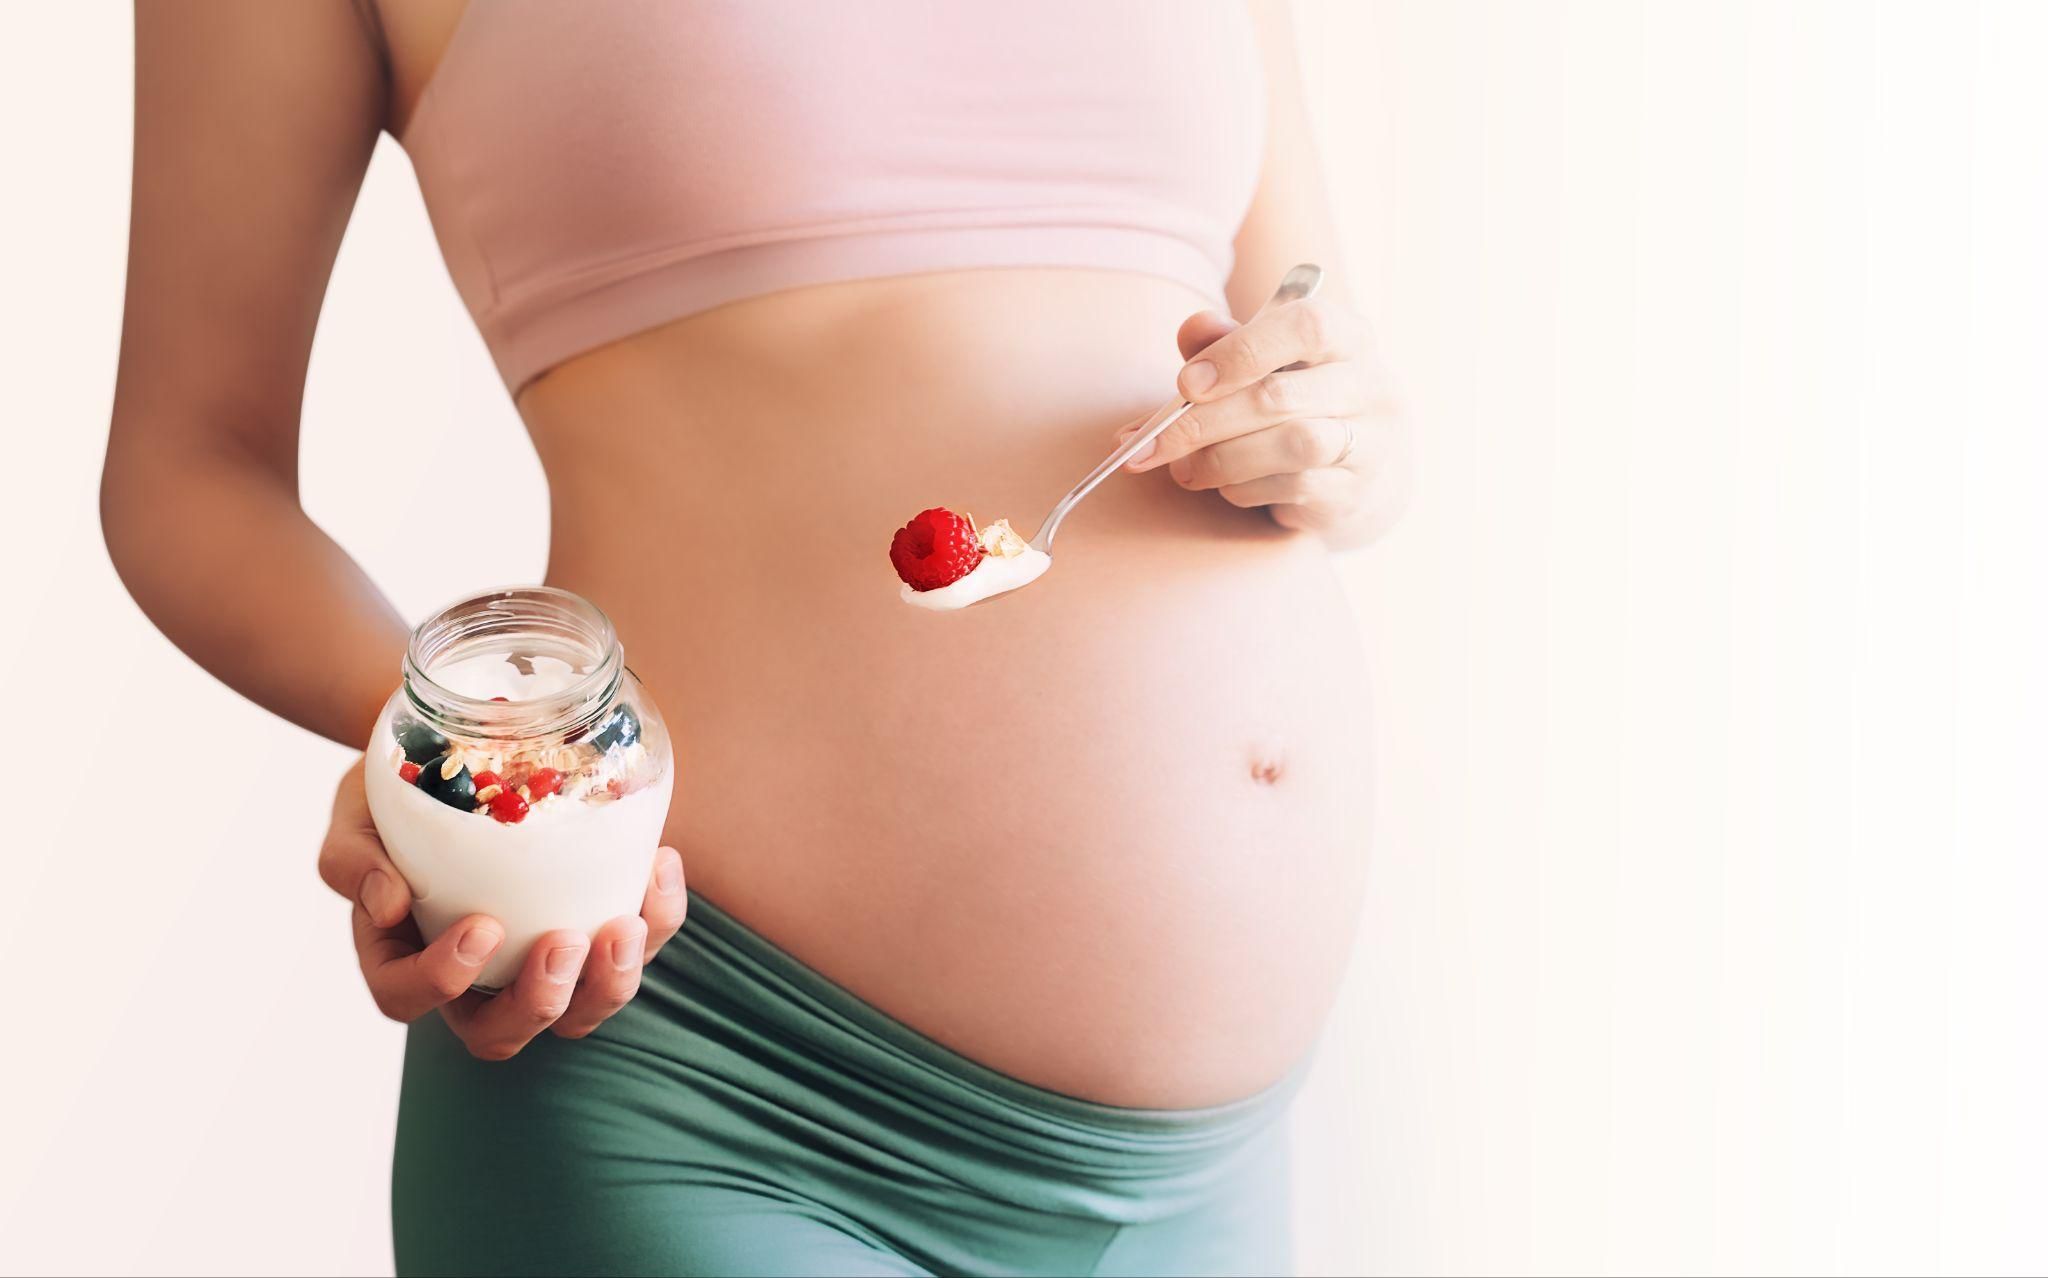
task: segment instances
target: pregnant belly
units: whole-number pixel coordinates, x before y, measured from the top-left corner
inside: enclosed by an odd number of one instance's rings
[[[1368,788],[1365,694],[1352,622],[1322,547],[1157,474],[1112,479],[1063,526],[1053,569],[1037,584],[967,613],[936,615],[903,606],[885,555],[890,532],[919,508],[942,503],[1031,529],[1057,496],[1106,452],[1115,426],[1153,405],[1173,378],[1172,331],[1195,303],[1170,285],[1123,276],[1009,272],[834,287],[762,299],[631,339],[557,370],[521,399],[555,494],[552,581],[595,598],[617,621],[631,662],[665,710],[682,761],[669,828],[695,888],[836,982],[950,1047],[1027,1082],[1113,1104],[1172,1108],[1232,1100],[1277,1079],[1309,1046],[1345,961],[1359,886]]]

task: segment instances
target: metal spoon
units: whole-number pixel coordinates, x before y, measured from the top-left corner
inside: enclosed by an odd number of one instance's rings
[[[1054,536],[1060,523],[1080,501],[1149,442],[1153,441],[1191,408],[1190,402],[1176,397],[1157,410],[1135,434],[1092,471],[1060,500],[1046,517],[1029,543],[1031,548],[1050,555]],[[1260,309],[1261,314],[1268,307],[1310,298],[1320,286],[1324,273],[1318,265],[1303,263],[1289,270],[1274,294]]]

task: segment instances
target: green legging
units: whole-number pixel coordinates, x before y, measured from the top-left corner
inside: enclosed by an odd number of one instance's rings
[[[687,925],[650,967],[639,998],[588,1040],[566,1041],[543,1035],[510,1063],[475,1061],[435,1016],[418,1022],[408,1036],[393,1183],[395,1255],[400,1274],[1281,1274],[1289,1268],[1284,1112],[1295,1078],[1239,1103],[1191,1112],[1106,1107],[1038,1089],[973,1063],[868,1006],[694,896]]]

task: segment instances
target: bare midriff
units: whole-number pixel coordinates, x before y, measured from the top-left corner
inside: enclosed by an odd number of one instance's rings
[[[1185,287],[1133,273],[995,269],[831,285],[761,297],[696,315],[567,361],[528,387],[518,401],[552,485],[551,579],[607,609],[674,734],[681,768],[668,827],[694,889],[877,1008],[975,1060],[1032,1084],[1114,1105],[1172,1108],[1222,1103],[1272,1084],[1308,1051],[1345,963],[1361,879],[1369,785],[1367,698],[1354,624],[1322,544],[1156,474],[1114,476],[1062,525],[1052,570],[1034,586],[958,614],[906,608],[886,555],[891,533],[918,510],[940,504],[1032,531],[1055,500],[1109,451],[1116,427],[1166,398],[1179,365],[1172,334],[1204,301]]]

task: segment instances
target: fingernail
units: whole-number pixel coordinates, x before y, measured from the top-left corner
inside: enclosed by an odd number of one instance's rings
[[[1157,439],[1146,442],[1127,459],[1126,466],[1132,469],[1138,469],[1157,453]]]
[[[474,924],[467,929],[457,942],[455,955],[467,965],[478,966],[497,948],[500,938],[494,929],[482,924]]]
[[[373,869],[364,876],[360,888],[360,903],[372,920],[381,922],[391,918],[399,909],[402,903],[396,899],[396,886],[388,875],[381,870]]]
[[[682,882],[680,858],[671,856],[661,856],[657,870],[656,880],[659,890],[665,894],[671,894],[680,889]]]
[[[1185,366],[1179,380],[1180,386],[1187,395],[1197,395],[1206,391],[1216,383],[1218,375],[1215,365],[1207,361],[1198,361]]]
[[[609,946],[611,960],[615,968],[622,970],[628,970],[639,965],[644,951],[645,935],[644,931],[631,936],[615,939]]]
[[[562,982],[573,978],[580,968],[585,952],[583,946],[565,945],[551,949],[545,960],[546,975],[553,981]]]
[[[1189,481],[1191,473],[1191,464],[1187,458],[1183,457],[1175,460],[1168,467],[1169,472],[1175,483],[1185,486]]]

